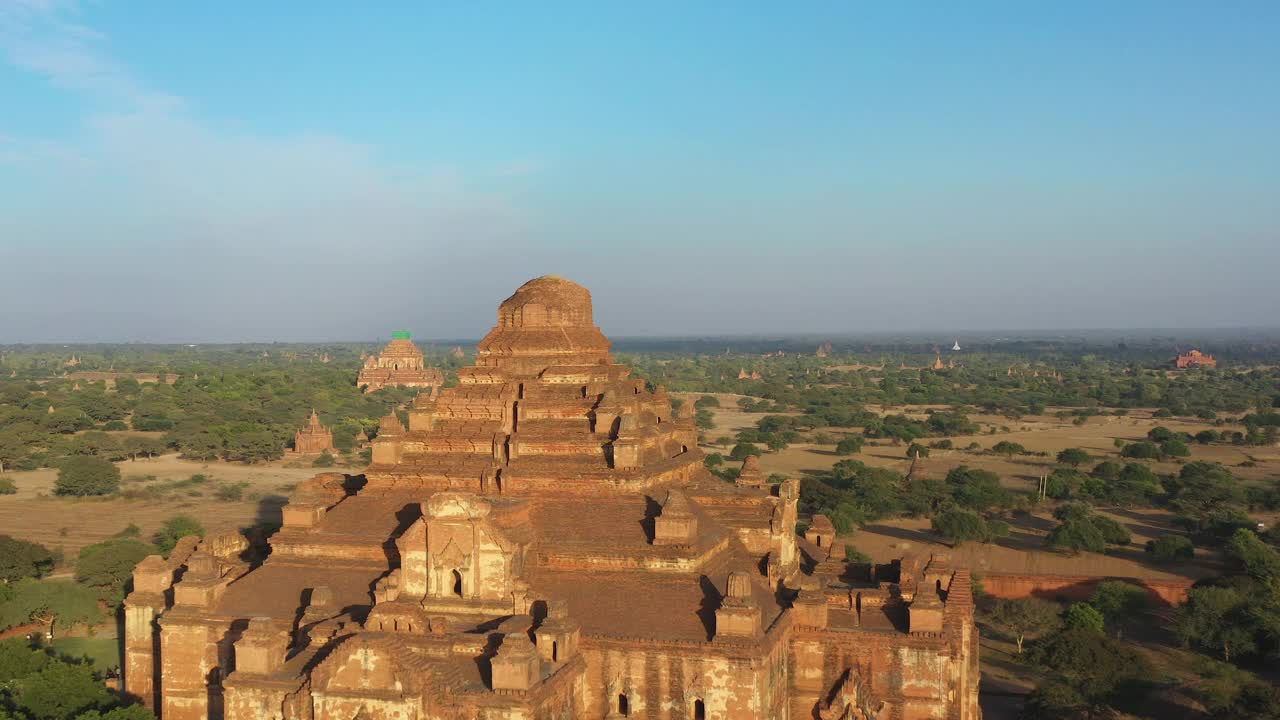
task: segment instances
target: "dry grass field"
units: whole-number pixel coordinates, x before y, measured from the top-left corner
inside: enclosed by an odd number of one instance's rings
[[[1141,548],[1147,539],[1171,530],[1168,513],[1159,510],[1114,508],[1102,511],[1127,526],[1134,540],[1129,547],[1104,555],[1089,553],[1071,555],[1043,550],[1043,538],[1055,523],[1047,511],[1013,517],[1010,536],[991,545],[967,544],[952,550],[929,533],[929,520],[904,518],[875,522],[860,530],[851,542],[860,550],[878,559],[893,558],[912,548],[945,550],[974,571],[1029,574],[1108,575],[1153,578],[1201,577],[1215,572],[1207,556],[1174,568],[1149,564]],[[966,465],[998,473],[1007,487],[1032,493],[1039,478],[1054,469],[1056,453],[1067,448],[1083,448],[1096,458],[1090,464],[1107,459],[1123,462],[1114,440],[1145,441],[1147,432],[1158,425],[1193,434],[1204,429],[1242,430],[1241,426],[1214,427],[1211,423],[1152,418],[1150,410],[1137,410],[1124,417],[1090,417],[1082,426],[1053,416],[1054,407],[1044,415],[1016,419],[977,414],[970,416],[984,431],[976,435],[951,437],[956,450],[933,450],[924,465],[929,476],[940,478],[955,466]],[[1258,480],[1280,476],[1280,447],[1248,447],[1191,444],[1192,460],[1219,461],[1243,479]],[[827,470],[842,458],[834,453],[834,446],[797,443],[780,452],[767,452],[759,459],[763,471],[795,477],[811,476]],[[753,426],[764,415],[739,411],[737,401],[742,396],[721,394],[721,408],[711,408],[716,427],[704,434],[712,440]],[[876,439],[851,459],[905,473],[910,465],[903,445]],[[992,445],[1003,440],[1019,443],[1032,453],[1043,452],[1047,456],[1028,455],[1009,457],[987,452]],[[922,418],[927,407],[878,408],[867,408],[882,413],[903,413]],[[1150,465],[1157,473],[1177,473],[1179,463],[1157,462]],[[827,432],[837,438],[856,429],[827,428]],[[727,453],[730,446],[706,445],[704,451]],[[976,441],[983,450],[960,450]],[[702,394],[680,394],[690,403]],[[1254,467],[1239,467],[1245,461],[1253,461]]]
[[[139,489],[169,481],[181,481],[199,473],[209,478],[206,482],[177,489],[158,499],[92,498],[63,498],[52,495],[57,471],[49,469],[4,474],[16,482],[18,493],[0,497],[0,532],[40,543],[52,549],[60,548],[68,559],[74,558],[82,546],[103,540],[135,523],[145,539],[176,513],[192,515],[211,532],[237,529],[258,521],[278,518],[279,503],[292,485],[322,471],[311,467],[287,467],[281,463],[248,465],[219,462],[196,462],[165,456],[149,460],[117,462],[125,481],[122,490]],[[241,501],[220,500],[214,493],[220,485],[245,483]],[[139,481],[141,476],[155,476],[155,481]]]

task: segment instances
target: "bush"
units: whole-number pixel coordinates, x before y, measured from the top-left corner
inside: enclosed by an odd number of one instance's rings
[[[1069,629],[1087,630],[1099,633],[1104,632],[1105,619],[1102,613],[1086,602],[1078,602],[1073,604],[1064,612],[1063,617],[1064,626]]]
[[[1109,518],[1093,514],[1090,507],[1082,503],[1070,503],[1057,509],[1054,514],[1061,523],[1051,531],[1046,539],[1046,544],[1052,548],[1079,551],[1103,552],[1108,544],[1127,544],[1130,540],[1129,534],[1122,525]]]
[[[227,502],[235,502],[240,501],[243,497],[244,490],[249,484],[245,482],[230,484],[221,484],[214,492],[214,496],[218,499]]]
[[[1161,443],[1160,448],[1162,455],[1168,457],[1187,457],[1191,455],[1190,450],[1186,443],[1178,439],[1171,439]]]
[[[9,495],[16,494],[17,490],[16,485],[12,479],[8,478],[0,478],[0,495]]]
[[[992,451],[998,454],[1009,456],[1023,454],[1027,453],[1025,447],[1018,443],[1009,441],[1001,441],[992,446]]]
[[[319,455],[313,462],[313,467],[331,467],[335,464],[335,460],[332,454],[326,450]]]
[[[835,450],[835,454],[845,456],[855,454],[860,452],[864,446],[865,441],[864,438],[856,436],[846,436],[837,443]]]
[[[1172,562],[1189,560],[1194,557],[1194,545],[1189,539],[1182,535],[1170,534],[1163,534],[1153,540],[1149,540],[1145,545],[1145,551],[1156,560],[1162,562]]]
[[[1074,467],[1078,467],[1092,459],[1088,453],[1082,449],[1078,448],[1068,448],[1058,453],[1056,458],[1059,463],[1065,464]]]
[[[1217,432],[1213,430],[1204,430],[1195,434],[1194,439],[1197,443],[1208,444],[1218,442],[1221,440],[1221,435]]]
[[[1063,468],[1057,468],[1046,477],[1045,495],[1054,499],[1066,499],[1080,491],[1082,485],[1090,479],[1078,470]]]
[[[966,541],[990,542],[997,537],[1007,534],[1007,526],[1002,522],[992,523],[977,513],[960,509],[951,509],[935,517],[932,522],[932,529],[955,547]]]
[[[200,536],[204,535],[204,529],[198,521],[187,515],[177,515],[166,521],[162,527],[153,537],[153,542],[162,554],[168,554],[182,537],[190,535]]]
[[[1138,442],[1125,445],[1120,453],[1122,457],[1138,459],[1157,459],[1161,457],[1162,453],[1159,446],[1151,442]]]
[[[1091,473],[1094,477],[1105,480],[1113,480],[1119,477],[1120,473],[1123,468],[1120,464],[1112,461],[1103,461],[1094,467]]]
[[[121,474],[118,468],[109,461],[94,456],[77,456],[66,459],[61,465],[55,485],[55,494],[67,496],[97,496],[110,494],[118,490]]]
[[[951,488],[955,502],[961,506],[975,510],[982,511],[997,507],[1008,507],[1012,501],[1011,493],[1000,485],[999,476],[989,471],[971,468],[961,465],[951,470],[946,477],[946,485]]]

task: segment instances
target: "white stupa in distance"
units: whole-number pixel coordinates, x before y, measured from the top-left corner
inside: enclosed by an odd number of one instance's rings
[[[957,338],[954,344],[952,350],[955,351],[960,351],[961,349],[960,345]]]

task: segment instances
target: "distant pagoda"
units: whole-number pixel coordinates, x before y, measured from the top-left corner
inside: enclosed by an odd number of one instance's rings
[[[1174,360],[1174,364],[1177,369],[1217,368],[1217,361],[1214,356],[1202,353],[1199,349],[1193,349],[1187,353],[1178,355]]]
[[[316,455],[334,451],[331,431],[321,423],[318,413],[313,409],[308,421],[308,425],[295,433],[294,446],[287,454],[291,456]]]
[[[375,391],[388,386],[397,386],[423,388],[433,393],[443,385],[443,376],[438,369],[426,367],[422,351],[412,341],[409,331],[397,331],[392,334],[392,339],[379,354],[366,357],[362,368],[358,375],[357,384],[366,392]]]

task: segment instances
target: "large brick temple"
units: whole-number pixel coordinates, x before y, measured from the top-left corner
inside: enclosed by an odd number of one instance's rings
[[[412,340],[409,331],[396,331],[391,341],[377,354],[366,357],[357,377],[357,385],[367,393],[391,386],[420,388],[432,394],[443,384],[444,378],[439,370],[426,365],[423,353]]]
[[[478,345],[475,365],[458,371],[458,385],[414,401],[405,428],[393,414],[382,420],[365,475],[322,474],[297,487],[264,559],[240,536],[186,538],[167,559],[152,555],[138,566],[126,605],[126,690],[154,706],[164,720],[596,720],[626,718],[677,720],[897,720],[978,718],[978,649],[969,574],[940,557],[903,559],[874,567],[849,565],[826,518],[816,517],[803,538],[796,533],[798,481],[770,485],[754,466],[734,485],[706,472],[691,415],[673,413],[665,390],[652,391],[611,358],[609,342],[594,323],[589,291],[562,278],[544,277],[527,282],[498,307],[498,323]]]

